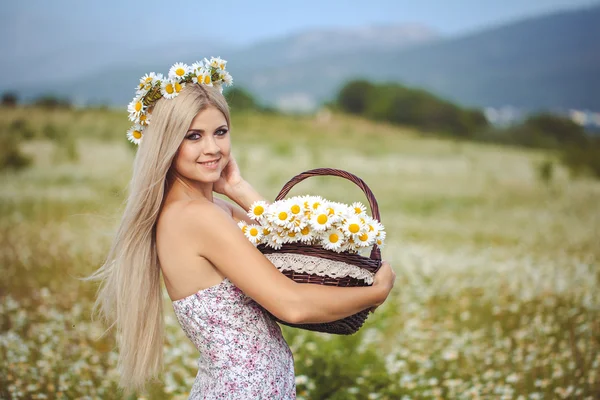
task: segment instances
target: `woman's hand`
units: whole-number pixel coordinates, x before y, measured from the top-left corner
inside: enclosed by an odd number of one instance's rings
[[[227,196],[231,198],[234,192],[236,187],[240,186],[244,181],[242,177],[237,163],[235,159],[231,153],[228,164],[224,168],[218,181],[215,182],[213,186],[213,190],[218,193]]]
[[[374,277],[374,281],[372,286],[379,289],[382,297],[380,302],[373,307],[369,309],[370,312],[374,312],[376,308],[380,305],[386,300],[394,285],[396,277],[396,275],[391,266],[387,261],[382,261],[382,264],[380,268],[377,272]]]

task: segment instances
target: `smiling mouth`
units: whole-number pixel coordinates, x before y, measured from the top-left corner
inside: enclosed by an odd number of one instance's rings
[[[217,160],[214,160],[206,162],[199,162],[199,164],[206,166],[213,166],[217,164],[220,159],[215,159]]]

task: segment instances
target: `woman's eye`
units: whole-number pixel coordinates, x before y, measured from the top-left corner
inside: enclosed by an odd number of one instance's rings
[[[196,140],[200,138],[200,135],[197,133],[192,133],[186,137],[188,138],[186,139],[195,140]]]
[[[218,135],[216,136],[221,136],[225,135],[228,131],[227,129],[220,129],[215,132]]]

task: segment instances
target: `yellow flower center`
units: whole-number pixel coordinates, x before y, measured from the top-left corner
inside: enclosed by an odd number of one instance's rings
[[[317,222],[322,225],[327,223],[328,219],[328,216],[324,214],[320,214],[317,218]]]
[[[253,227],[254,228],[251,228],[249,232],[251,236],[255,237],[256,236],[257,236],[259,232],[258,229],[257,229]]]
[[[254,215],[259,216],[263,214],[264,212],[264,208],[261,206],[259,205],[255,207],[253,211]]]
[[[220,69],[223,69],[221,70],[225,69],[225,64],[223,63],[219,65]]]
[[[289,232],[288,235],[290,238],[294,238],[296,235],[296,233],[294,232]]]
[[[146,83],[150,83],[152,81],[152,77],[147,77],[145,80]]]
[[[291,210],[293,214],[297,214],[300,213],[301,209],[300,206],[296,205],[293,205],[291,208]]]
[[[339,239],[339,236],[335,233],[331,233],[329,237],[329,241],[332,243],[337,243]]]
[[[241,228],[243,233],[246,233],[248,227],[246,226],[244,226]]]
[[[328,209],[328,214],[331,215],[335,214],[334,213],[334,212],[333,208],[328,208],[327,211]]]
[[[382,242],[380,239],[377,239],[376,243],[377,241],[377,245],[381,246]]]
[[[301,234],[304,235],[308,235],[309,233],[309,227],[307,226],[305,227],[301,230]]]
[[[176,82],[175,85],[175,89],[178,94],[181,91],[182,87],[180,83]]]
[[[173,85],[170,83],[165,86],[165,90],[168,94],[172,94],[174,91]]]
[[[278,216],[281,221],[282,219],[282,221],[287,219],[288,217],[287,213],[285,212],[280,212]]]
[[[360,228],[358,224],[354,223],[352,224],[350,224],[348,228],[351,233],[355,234],[359,232]]]
[[[135,129],[132,133],[132,136],[136,139],[140,139],[142,137],[142,133],[140,131],[136,130]]]
[[[211,77],[209,75],[205,75],[203,79],[203,83],[206,84],[210,84],[211,82]]]
[[[140,118],[140,123],[145,124],[147,117],[146,115],[141,115]]]
[[[263,231],[263,235],[268,235],[270,232],[271,231],[267,228],[264,228]]]
[[[182,68],[178,68],[177,70],[176,68],[175,74],[179,76],[183,76],[185,74],[185,70]]]
[[[316,210],[319,206],[320,208],[321,203],[319,202],[315,202],[314,204],[313,202],[312,208]]]
[[[356,214],[358,214],[362,213],[362,209],[358,207],[355,207],[354,210]]]
[[[140,102],[136,102],[135,107],[136,112],[140,112],[142,108],[142,103]]]
[[[363,234],[359,236],[359,239],[363,242],[369,241],[368,240],[368,235],[365,233],[363,233]]]

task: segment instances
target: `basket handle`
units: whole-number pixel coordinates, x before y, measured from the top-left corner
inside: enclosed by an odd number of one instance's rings
[[[296,184],[310,177],[317,176],[335,176],[344,178],[349,180],[358,186],[362,190],[366,197],[370,206],[372,217],[378,221],[380,221],[380,215],[377,201],[372,191],[363,180],[355,175],[343,170],[328,168],[317,168],[300,173],[289,180],[282,188],[275,200],[276,201],[282,200]],[[374,243],[370,256],[371,259],[377,260],[381,261],[381,253],[379,248]]]

